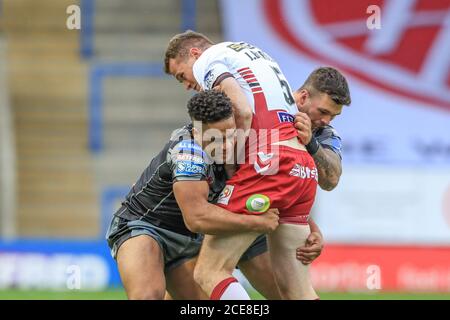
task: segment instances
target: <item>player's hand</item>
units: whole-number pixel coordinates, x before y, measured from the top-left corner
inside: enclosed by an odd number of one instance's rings
[[[262,224],[262,229],[258,231],[260,231],[264,233],[269,233],[275,231],[275,230],[278,226],[279,222],[279,213],[278,209],[273,209],[271,208],[266,212],[258,217],[261,220]]]
[[[311,264],[313,260],[315,260],[321,254],[323,247],[323,239],[320,233],[316,232],[312,232],[308,237],[306,241],[305,246],[297,248],[296,255],[297,259],[305,265]]]
[[[302,144],[306,145],[310,142],[312,135],[312,128],[311,121],[309,117],[306,113],[300,112],[295,115],[295,119],[294,121],[298,134],[298,136]]]

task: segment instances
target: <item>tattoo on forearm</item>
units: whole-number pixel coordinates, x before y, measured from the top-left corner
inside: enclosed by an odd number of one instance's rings
[[[330,190],[335,187],[336,183],[334,182],[339,179],[341,172],[341,167],[340,160],[337,155],[331,154],[333,151],[325,149],[321,146],[317,152],[313,156],[317,168],[319,173],[319,184],[321,188],[326,190]]]

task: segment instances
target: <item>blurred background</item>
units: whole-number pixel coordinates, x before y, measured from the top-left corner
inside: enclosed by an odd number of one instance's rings
[[[188,121],[185,105],[191,94],[163,73],[162,60],[167,43],[174,34],[190,29],[204,33],[215,41],[245,41],[258,46],[278,61],[294,91],[317,66],[330,65],[339,68],[348,79],[353,101],[333,123],[343,140],[343,175],[337,188],[330,192],[319,192],[313,214],[324,235],[326,243],[323,253],[312,266],[313,282],[325,299],[429,298],[450,299],[450,0],[344,0],[163,0],[0,0],[0,299],[42,298],[120,299],[124,296],[114,261],[110,257],[104,235],[111,216],[141,172],[165,143],[173,130]],[[370,5],[377,5],[381,14],[381,29],[370,29],[367,21],[376,11],[366,11]],[[80,9],[81,29],[70,30],[66,24],[76,12]]]

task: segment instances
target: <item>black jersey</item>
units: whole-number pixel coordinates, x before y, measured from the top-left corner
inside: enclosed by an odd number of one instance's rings
[[[214,203],[225,186],[226,178],[226,173],[223,166],[214,164],[202,149],[194,140],[192,136],[192,125],[175,130],[169,141],[158,155],[152,159],[151,163],[144,171],[139,179],[132,187],[121,207],[115,215],[128,220],[135,220],[140,219],[160,227],[179,233],[187,235],[194,235],[187,228],[183,220],[181,211],[176,201],[173,190],[173,182],[185,180],[194,181],[207,181],[210,188],[209,201]]]

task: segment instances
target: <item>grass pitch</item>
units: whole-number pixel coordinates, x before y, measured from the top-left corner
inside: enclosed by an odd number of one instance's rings
[[[126,295],[124,291],[120,289],[113,289],[99,292],[77,291],[64,291],[60,292],[48,291],[36,291],[6,290],[0,290],[0,300],[122,300],[126,299]],[[392,293],[384,292],[362,293],[352,293],[324,292],[319,294],[322,300],[450,300],[450,293]],[[251,295],[253,299],[258,300],[263,298],[256,292],[252,292]]]

